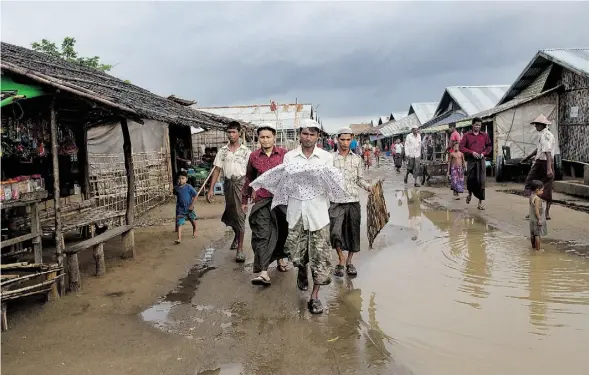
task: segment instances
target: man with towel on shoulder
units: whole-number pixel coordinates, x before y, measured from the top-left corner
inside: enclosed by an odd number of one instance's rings
[[[342,128],[337,132],[338,142],[338,152],[334,157],[334,166],[340,170],[344,178],[345,184],[345,192],[348,199],[346,203],[332,203],[329,211],[330,219],[330,235],[331,245],[337,252],[339,259],[339,263],[335,268],[334,275],[340,277],[344,276],[344,271],[351,276],[357,276],[357,271],[352,262],[353,255],[360,251],[360,235],[361,211],[358,187],[371,192],[371,186],[363,178],[362,158],[350,151],[350,145],[354,134],[350,128]],[[347,251],[347,259],[344,255],[343,251]]]
[[[237,250],[236,261],[240,263],[245,262],[245,255],[243,251],[243,244],[245,229],[245,223],[246,213],[243,211],[241,203],[242,199],[242,190],[244,186],[247,165],[250,157],[251,152],[246,146],[241,144],[240,140],[241,130],[241,124],[236,121],[231,121],[226,128],[226,132],[228,139],[228,144],[222,147],[216,156],[213,165],[213,172],[211,177],[210,188],[207,195],[207,200],[211,201],[213,194],[215,185],[222,170],[224,177],[225,210],[222,216],[221,221],[226,225],[232,228],[235,234],[233,242],[231,246],[231,250]]]
[[[421,136],[418,131],[418,127],[414,124],[411,128],[411,133],[406,136],[405,143],[406,170],[406,174],[404,178],[404,183],[407,184],[408,180],[408,175],[411,173],[414,179],[414,186],[417,187],[419,186],[417,179],[419,175],[420,162],[421,158],[422,141]]]

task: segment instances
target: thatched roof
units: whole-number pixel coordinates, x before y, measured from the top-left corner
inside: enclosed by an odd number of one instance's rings
[[[190,106],[196,104],[196,101],[192,100],[185,99],[177,97],[173,94],[169,96],[168,97],[167,99],[171,100],[183,106]]]
[[[189,108],[169,99],[154,94],[147,90],[95,69],[90,68],[39,52],[2,42],[1,47],[1,55],[2,59],[0,64],[2,71],[26,77],[43,84],[90,100],[102,105],[122,112],[141,119],[150,119],[172,124],[187,126],[224,128],[232,119],[213,115]]]

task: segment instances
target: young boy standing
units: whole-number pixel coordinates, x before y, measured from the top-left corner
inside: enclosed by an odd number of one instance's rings
[[[464,156],[459,150],[459,143],[454,143],[453,148],[449,156],[448,166],[448,170],[447,174],[450,179],[451,186],[455,199],[458,200],[460,199],[459,194],[464,192],[464,171],[466,167],[465,162]]]
[[[196,235],[196,215],[194,211],[194,205],[196,200],[197,194],[196,190],[191,185],[187,184],[187,173],[181,170],[178,174],[178,185],[174,186],[174,193],[177,197],[176,208],[176,226],[177,238],[176,243],[179,244],[182,238],[181,231],[182,233],[182,227],[187,219],[189,220],[193,228],[193,239]]]

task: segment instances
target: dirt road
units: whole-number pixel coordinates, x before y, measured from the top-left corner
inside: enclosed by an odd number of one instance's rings
[[[328,311],[321,316],[311,316],[304,306],[309,294],[296,291],[294,272],[283,274],[271,269],[272,287],[263,289],[250,285],[252,253],[248,246],[246,266],[235,264],[227,241],[217,241],[227,233],[217,218],[199,221],[200,238],[175,245],[170,205],[154,211],[146,222],[158,225],[140,228],[136,236],[138,258],[121,261],[112,252],[107,261],[107,274],[104,278],[84,277],[82,294],[63,297],[58,303],[11,309],[10,330],[2,335],[2,370],[7,374],[191,374],[415,374],[583,374],[586,368],[586,349],[589,345],[589,259],[576,255],[586,249],[588,214],[555,205],[544,253],[532,253],[526,236],[527,201],[523,197],[489,190],[486,212],[453,200],[447,188],[409,188],[385,165],[367,175],[384,178],[391,220],[369,250],[364,236],[357,266],[360,277],[336,279],[320,292]],[[214,269],[201,270],[192,267],[212,244]],[[220,217],[221,204],[196,208],[201,217]]]

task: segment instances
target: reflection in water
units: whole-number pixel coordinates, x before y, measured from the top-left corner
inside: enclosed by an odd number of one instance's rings
[[[530,323],[541,331],[546,331],[546,315],[547,311],[546,298],[544,287],[544,279],[546,276],[541,267],[541,253],[533,253],[535,254],[530,254],[528,272],[529,302]]]
[[[482,223],[477,223],[475,219],[467,220],[466,240],[467,254],[465,261],[463,274],[464,276],[464,283],[461,289],[478,299],[486,298],[489,294],[484,288],[491,276],[489,260],[487,253],[487,242],[489,239],[487,230]],[[472,307],[480,307],[479,303],[474,303]]]
[[[336,359],[337,369],[364,368],[368,367],[376,368],[387,364],[391,358],[391,354],[386,347],[385,341],[392,345],[392,339],[381,330],[376,319],[376,310],[375,295],[371,294],[368,310],[368,323],[362,319],[362,293],[360,289],[355,289],[351,279],[347,278],[343,280],[337,280],[334,286],[336,294],[331,302],[327,319],[328,343],[331,354]]]
[[[408,215],[409,222],[409,226],[413,232],[412,240],[417,240],[417,239],[422,227],[422,213],[421,206],[420,193],[417,189],[413,189],[410,191],[405,189],[405,194],[407,198],[407,202],[409,217]]]

